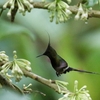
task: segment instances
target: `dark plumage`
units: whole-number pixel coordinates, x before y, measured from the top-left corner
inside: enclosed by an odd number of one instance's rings
[[[49,36],[49,41],[48,46],[45,52],[41,55],[37,56],[38,57],[45,55],[48,56],[51,62],[52,67],[55,69],[57,77],[58,76],[59,76],[64,73],[64,74],[71,71],[75,71],[87,73],[94,74],[99,74],[100,75],[99,73],[92,72],[81,70],[76,69],[69,67],[67,62],[61,57],[57,54],[57,53],[50,45],[50,38]]]

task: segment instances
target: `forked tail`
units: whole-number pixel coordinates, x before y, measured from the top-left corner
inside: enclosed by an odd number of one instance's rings
[[[93,72],[82,70],[76,69],[69,67],[66,71],[66,72],[75,71],[85,73],[95,74],[100,75],[100,73]]]

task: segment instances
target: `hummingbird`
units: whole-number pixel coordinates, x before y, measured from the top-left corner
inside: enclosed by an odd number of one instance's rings
[[[42,55],[44,55],[48,57],[50,59],[52,67],[53,67],[56,72],[56,75],[59,76],[62,74],[66,74],[67,72],[74,71],[85,73],[95,74],[99,74],[100,75],[99,73],[92,72],[83,70],[76,69],[71,67],[69,67],[68,63],[60,56],[57,54],[56,50],[51,47],[50,42],[50,35],[49,37],[49,42],[47,47],[44,53],[36,57],[44,56]],[[49,34],[48,33],[48,35],[49,35]]]

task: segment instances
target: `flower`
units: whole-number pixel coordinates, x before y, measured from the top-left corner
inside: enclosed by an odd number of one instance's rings
[[[65,87],[69,84],[66,82],[64,82],[62,81],[57,80],[55,81],[59,91],[59,93],[64,94],[66,94],[67,90],[67,87]]]
[[[8,63],[9,58],[5,53],[5,51],[1,51],[0,54],[0,65],[2,65],[6,63],[7,61]]]
[[[70,15],[73,13],[68,9],[69,7],[69,5],[63,1],[61,0],[57,1],[59,0],[55,0],[55,1],[44,6],[47,7],[48,7],[49,12],[51,13],[50,16],[50,21],[52,22],[54,18],[55,15],[56,17],[56,23],[58,23],[61,22],[59,23],[67,21],[70,17]],[[66,0],[69,2],[71,2],[71,0]]]
[[[30,87],[32,86],[31,82],[30,84],[26,86],[27,85],[23,84],[23,91],[26,93],[31,93],[32,91],[32,89]]]
[[[18,65],[15,60],[14,62],[13,60],[12,65],[12,71],[11,71],[14,76],[15,77],[17,82],[21,80],[23,75],[23,73],[21,69],[20,70],[20,66],[18,66]]]
[[[78,12],[80,12],[80,14],[84,13],[84,12],[81,2],[78,9]]]
[[[83,7],[81,3],[80,3],[77,13],[75,16],[76,21],[77,20],[81,19],[79,20],[85,20],[85,22],[88,18],[88,14],[89,8],[88,9],[86,8],[83,9]]]
[[[80,18],[80,13],[78,12],[75,16],[75,20],[79,20]]]
[[[85,84],[82,88],[78,89],[78,82],[79,81],[75,80],[74,85],[74,93],[68,92],[67,93],[63,95],[64,96],[58,99],[59,100],[92,100],[89,93],[88,92],[90,91],[86,90],[86,86],[87,87]]]
[[[18,83],[22,78],[22,77],[24,74],[23,69],[29,71],[31,71],[31,67],[30,66],[31,64],[28,60],[24,59],[17,59],[16,51],[12,52],[14,53],[14,56],[13,61],[8,61],[8,55],[7,57],[3,52],[1,54],[0,52],[1,57],[0,55],[1,59],[2,57],[1,61],[4,60],[6,60],[7,62],[1,66],[0,74],[4,75],[10,82],[11,80],[12,79],[10,78],[15,77],[15,79]],[[8,71],[11,70],[11,75],[8,74]],[[5,58],[7,59],[4,59]]]
[[[84,12],[81,16],[81,20],[87,20],[88,18],[88,11]]]
[[[23,70],[23,69],[29,71],[31,71],[30,63],[31,64],[28,60],[24,59],[17,59],[16,51],[12,52],[14,53],[14,60],[10,63],[12,63],[12,70],[11,71],[14,77],[15,75],[16,79],[17,82],[21,80],[23,75],[24,75]]]
[[[71,0],[67,0],[68,3],[71,3]]]
[[[34,1],[30,0],[8,0],[3,6],[3,10],[6,10],[4,9],[9,8],[9,10],[7,14],[8,17],[11,17],[12,22],[13,21],[16,13],[17,13],[17,10],[24,15],[25,15],[26,10],[27,11],[30,12],[33,7],[32,2]]]

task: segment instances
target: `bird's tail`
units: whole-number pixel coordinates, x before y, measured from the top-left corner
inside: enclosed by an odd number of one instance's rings
[[[66,72],[75,71],[85,73],[95,74],[100,75],[100,73],[93,72],[82,70],[76,69],[69,67],[67,70],[66,68]]]

